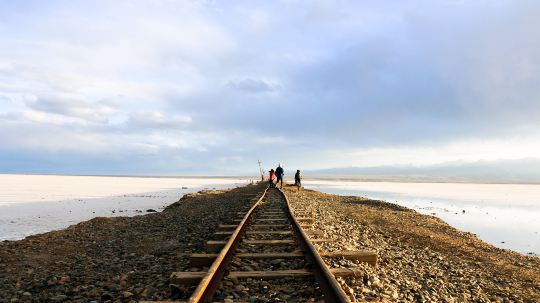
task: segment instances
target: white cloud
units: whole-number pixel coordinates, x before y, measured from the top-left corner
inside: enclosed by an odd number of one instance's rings
[[[7,61],[0,61],[0,73],[8,73],[12,72],[15,69],[12,63]]]
[[[270,21],[271,17],[269,13],[266,10],[259,8],[252,10],[248,13],[248,17],[250,22],[250,28],[256,30],[254,31],[259,31],[266,28],[270,25]]]
[[[232,80],[227,82],[227,86],[231,88],[249,93],[261,93],[274,91],[280,89],[280,85],[276,83],[269,81],[261,79],[249,78],[245,78],[237,80]]]
[[[405,5],[388,2],[322,1],[288,1],[255,3],[241,1],[233,5],[209,1],[134,1],[56,2],[47,6],[27,4],[23,15],[18,7],[0,3],[0,138],[3,143],[0,151],[21,159],[39,159],[42,150],[63,153],[58,162],[71,158],[84,160],[87,154],[102,158],[104,166],[119,163],[142,163],[145,156],[149,168],[153,162],[223,168],[227,160],[253,162],[252,157],[301,163],[306,166],[376,165],[398,163],[426,164],[458,160],[468,161],[530,157],[539,154],[537,130],[540,110],[540,41],[535,29],[540,26],[539,3],[532,1],[429,2],[415,0]],[[268,149],[278,143],[279,149]]]
[[[469,162],[524,159],[539,158],[540,152],[540,134],[535,135],[510,137],[497,139],[478,139],[460,140],[429,146],[413,146],[350,149],[330,150],[324,157],[328,161],[324,164],[328,167],[337,166],[341,167],[346,166],[369,166],[392,165],[430,165],[448,162]],[[318,163],[308,163],[311,167],[315,168]]]
[[[192,122],[192,118],[187,115],[182,115],[176,114],[169,116],[157,111],[151,111],[149,112],[136,112],[131,114],[127,122],[127,127],[136,127],[145,129],[164,128],[180,128],[184,127]]]
[[[21,112],[14,112],[0,113],[0,120],[13,123],[26,123],[45,124],[61,126],[78,125],[85,125],[86,121],[79,118],[69,117],[63,115],[53,114],[38,111],[30,110],[25,110]]]
[[[265,136],[259,136],[254,136],[256,137],[254,141],[255,143],[260,144],[266,144],[270,145],[275,144],[282,144],[287,142],[286,138],[282,136],[269,137]]]
[[[111,116],[117,112],[116,106],[112,104],[103,101],[91,102],[86,101],[82,95],[72,94],[57,94],[53,95],[33,98],[26,103],[28,107],[34,110],[49,113],[66,116],[72,118],[78,118],[94,122],[105,122]]]

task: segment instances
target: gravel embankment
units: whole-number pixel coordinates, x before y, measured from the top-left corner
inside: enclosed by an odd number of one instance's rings
[[[522,255],[508,250],[499,249],[480,240],[475,235],[457,230],[436,217],[423,215],[413,210],[389,203],[365,198],[331,195],[309,190],[299,190],[289,186],[286,191],[290,201],[295,207],[311,209],[316,220],[315,228],[324,231],[326,236],[336,240],[332,243],[320,245],[322,251],[353,250],[372,250],[378,252],[380,263],[374,268],[365,264],[341,260],[326,260],[334,267],[347,267],[356,266],[362,269],[363,275],[353,279],[340,279],[346,291],[358,300],[397,302],[540,302],[540,258]]]
[[[188,195],[162,212],[134,217],[98,218],[72,226],[66,229],[29,237],[23,240],[0,242],[0,303],[14,302],[136,302],[140,300],[156,300],[171,299],[168,277],[173,271],[205,270],[189,268],[188,257],[191,252],[205,252],[205,241],[211,238],[218,224],[229,222],[240,208],[250,202],[251,195],[262,190],[262,185],[219,191],[209,191]],[[396,302],[540,302],[540,258],[521,255],[511,251],[499,249],[481,241],[472,234],[459,231],[440,220],[394,204],[357,197],[345,197],[287,187],[286,192],[295,207],[310,209],[316,219],[315,228],[324,231],[324,237],[335,239],[333,243],[321,244],[321,250],[375,250],[381,259],[376,268],[365,264],[337,259],[326,259],[332,266],[359,267],[363,274],[353,279],[340,279],[346,292],[358,300]],[[269,301],[301,301],[300,297],[313,299],[309,285],[301,285],[294,281],[282,280],[279,289],[274,289],[272,281],[226,281],[228,288],[232,287],[240,298],[265,298]],[[250,266],[255,269],[300,267],[304,264],[267,260],[253,264],[237,263],[239,267]],[[221,297],[228,300],[238,297],[224,289]],[[188,294],[173,293],[178,297],[184,297]]]
[[[162,212],[134,217],[106,218],[97,218],[70,227],[66,229],[29,237],[23,240],[0,242],[0,302],[134,302],[145,299],[153,300],[170,299],[170,292],[168,278],[173,271],[188,271],[188,257],[190,252],[203,252],[205,240],[210,239],[218,224],[230,218],[232,212],[236,212],[252,198],[248,195],[263,190],[259,184],[230,190],[202,192],[185,196]]]

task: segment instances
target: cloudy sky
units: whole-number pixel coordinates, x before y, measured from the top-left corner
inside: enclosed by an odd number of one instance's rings
[[[503,1],[202,1],[0,1],[0,172],[95,174],[235,174],[256,172],[259,158],[267,168],[281,162],[287,167],[309,169],[354,166],[404,165],[424,166],[452,162],[540,159],[540,1]]]

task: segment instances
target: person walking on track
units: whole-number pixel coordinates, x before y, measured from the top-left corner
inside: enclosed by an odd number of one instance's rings
[[[277,179],[276,184],[277,186],[277,183],[280,183],[280,188],[284,187],[283,186],[283,181],[284,171],[281,165],[282,164],[278,164],[278,166],[275,171]]]
[[[295,176],[295,186],[299,187],[298,188],[298,190],[301,186],[301,175],[300,170],[297,170]]]
[[[269,172],[269,177],[268,181],[269,183],[269,187],[275,187],[274,180],[276,179],[276,175],[274,169],[271,169]]]

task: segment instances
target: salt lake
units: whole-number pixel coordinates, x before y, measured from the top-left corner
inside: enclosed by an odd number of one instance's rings
[[[302,184],[306,187],[324,192],[343,195],[364,196],[391,202],[414,209],[421,213],[438,217],[458,229],[476,234],[479,238],[500,248],[510,249],[525,254],[531,254],[540,255],[540,185],[534,184],[482,184],[460,183],[417,183],[395,182],[368,182],[345,180],[305,180]]]
[[[237,178],[190,178],[122,177],[34,175],[20,175],[0,174],[0,240],[18,240],[30,235],[64,228],[77,223],[97,217],[133,216],[147,213],[147,210],[159,211],[188,193],[195,192],[204,189],[219,189],[245,185],[249,181]]]

